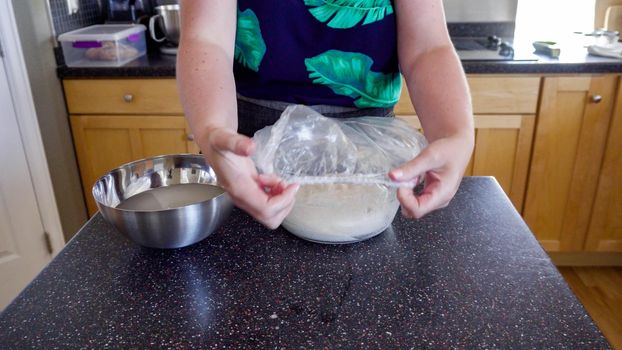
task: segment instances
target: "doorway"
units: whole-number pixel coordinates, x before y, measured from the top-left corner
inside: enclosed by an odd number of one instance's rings
[[[45,157],[24,61],[19,41],[11,2],[7,0],[0,0],[0,192],[0,310],[4,308],[41,270],[62,247],[64,243],[58,213]]]

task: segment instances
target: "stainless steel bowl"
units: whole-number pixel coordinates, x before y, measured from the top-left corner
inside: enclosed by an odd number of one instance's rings
[[[158,13],[150,18],[149,25],[151,35],[153,40],[160,42],[166,40],[175,45],[179,45],[180,31],[180,5],[176,4],[157,6],[154,10]],[[155,21],[159,21],[160,26],[165,35],[164,39],[155,37]]]
[[[102,176],[93,186],[92,193],[99,209],[105,219],[112,224],[123,234],[140,245],[156,248],[177,248],[187,246],[202,240],[214,232],[230,214],[233,205],[226,192],[206,201],[170,209],[145,211],[121,209],[116,207],[130,197],[154,188],[182,184],[202,184],[217,185],[216,175],[201,155],[185,154],[167,155],[144,159],[126,164]]]

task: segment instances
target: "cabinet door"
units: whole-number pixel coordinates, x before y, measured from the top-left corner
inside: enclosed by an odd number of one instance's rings
[[[518,211],[521,212],[523,204],[533,137],[535,116],[529,115],[474,115],[475,135],[475,145],[472,158],[465,172],[465,176],[491,176],[495,177]],[[398,116],[420,129],[421,125],[415,115],[403,115]]]
[[[597,192],[585,246],[586,250],[593,251],[622,252],[622,137],[622,87],[619,85],[617,94],[616,103],[609,132],[603,164],[601,170]]]
[[[190,140],[190,132],[183,116],[121,116],[71,115],[71,122],[74,140],[87,207],[91,216],[98,210],[91,195],[91,187],[97,179],[108,171],[128,162],[156,155],[182,153],[198,153],[198,149],[194,142]]]
[[[476,131],[474,152],[471,163],[472,168],[467,170],[467,175],[480,176],[494,176],[513,203],[516,209],[521,213],[524,199],[534,129],[535,115],[479,115],[474,118]]]
[[[545,249],[549,251],[582,251],[595,194],[612,109],[617,76],[601,76],[599,77],[563,77],[545,78],[543,86],[531,167],[524,211],[524,218]]]
[[[539,93],[540,81],[540,77],[528,76],[502,75],[500,76],[486,75],[470,75],[467,77],[472,99],[473,114],[535,114],[537,109],[537,104]],[[405,81],[403,81],[401,95],[399,100],[394,109],[396,115],[416,115],[415,109],[411,103],[410,96]]]

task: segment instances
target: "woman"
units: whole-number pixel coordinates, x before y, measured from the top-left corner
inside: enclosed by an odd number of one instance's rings
[[[423,192],[415,194],[411,189],[399,188],[398,195],[404,217],[417,218],[447,205],[456,192],[473,150],[474,134],[470,98],[464,72],[447,33],[441,0],[184,0],[181,4],[182,26],[177,68],[178,85],[186,115],[197,143],[235,204],[269,228],[277,228],[293,206],[297,185],[284,183],[275,175],[258,175],[250,156],[254,151],[254,143],[249,137],[257,129],[276,121],[282,109],[289,103],[312,105],[319,112],[332,117],[347,117],[367,115],[387,116],[399,97],[401,72],[430,145],[413,160],[389,172],[393,181],[409,181],[423,175],[426,181]]]

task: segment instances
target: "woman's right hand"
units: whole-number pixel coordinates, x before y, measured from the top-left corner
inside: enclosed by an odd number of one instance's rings
[[[208,163],[216,173],[219,183],[229,195],[235,205],[244,210],[265,226],[271,229],[277,228],[293,208],[296,193],[299,187],[297,184],[285,184],[277,175],[258,175],[254,163],[250,157],[256,148],[252,139],[234,132],[226,128],[215,128],[206,133],[206,139],[201,142],[201,148]]]

